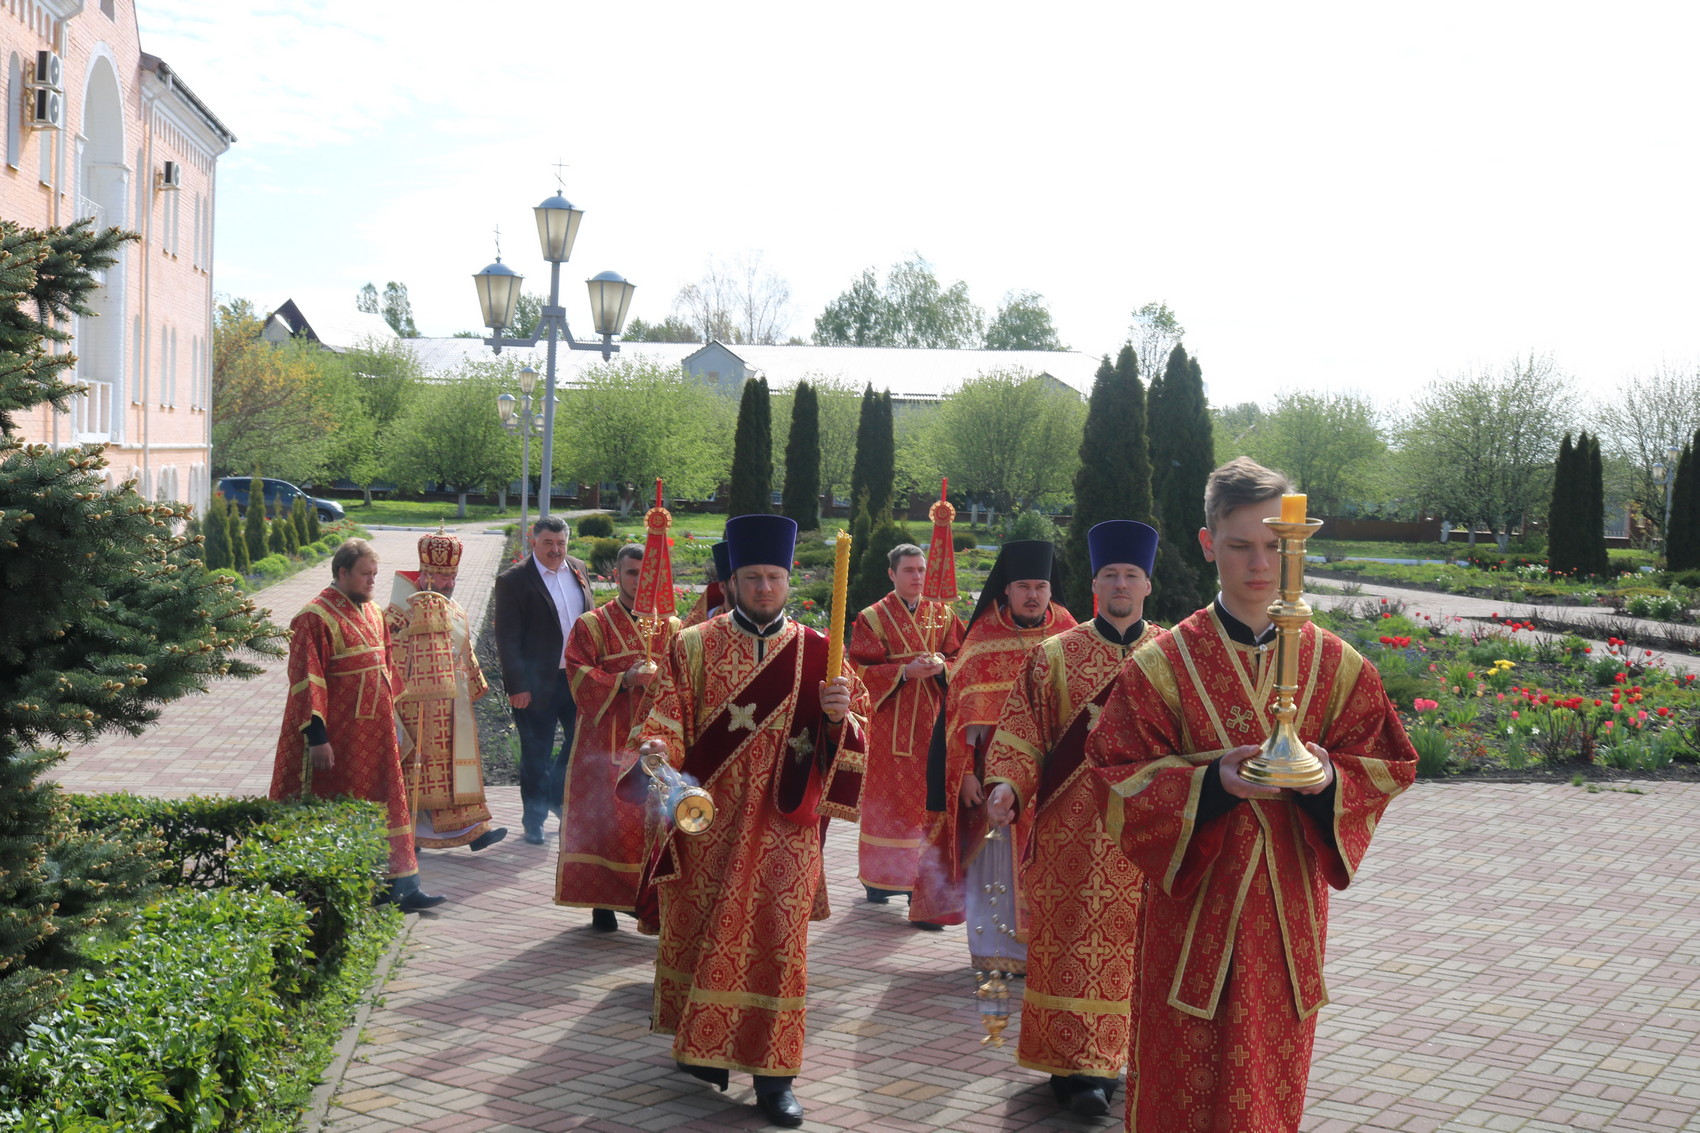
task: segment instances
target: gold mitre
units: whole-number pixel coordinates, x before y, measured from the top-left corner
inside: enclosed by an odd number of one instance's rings
[[[457,573],[463,550],[462,542],[440,526],[438,532],[422,536],[418,541],[420,574],[444,579],[453,578]]]

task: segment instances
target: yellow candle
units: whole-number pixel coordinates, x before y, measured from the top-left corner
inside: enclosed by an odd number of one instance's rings
[[[835,547],[835,558],[830,616],[829,645],[827,664],[827,679],[831,680],[841,675],[848,579],[850,560],[851,538],[847,531],[839,530]]]
[[[1306,521],[1307,494],[1282,494],[1281,499],[1280,521],[1287,523],[1301,523]]]

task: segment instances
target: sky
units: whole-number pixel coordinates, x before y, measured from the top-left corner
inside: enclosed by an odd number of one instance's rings
[[[530,208],[563,186],[585,217],[561,286],[570,326],[589,336],[585,278],[611,268],[637,284],[632,314],[659,321],[711,261],[758,255],[792,290],[791,333],[808,337],[816,315],[860,274],[923,255],[946,285],[960,279],[989,315],[1012,289],[1043,294],[1065,344],[1097,355],[1119,349],[1135,308],[1166,301],[1185,329],[1216,404],[1271,400],[1285,389],[1358,391],[1393,408],[1436,378],[1501,367],[1519,355],[1546,354],[1598,398],[1628,376],[1700,361],[1700,176],[1691,50],[1700,29],[1700,5],[1513,0],[1425,5],[1075,2],[639,3],[310,0],[137,0],[143,49],[163,57],[239,138],[218,164],[215,288],[268,309],[285,300],[350,304],[362,283],[405,282],[422,334],[449,335],[479,322],[471,277],[493,259],[498,225],[505,262],[548,291]]]

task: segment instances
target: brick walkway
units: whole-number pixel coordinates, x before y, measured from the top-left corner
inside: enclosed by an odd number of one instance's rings
[[[1418,786],[1393,804],[1353,889],[1335,896],[1327,973],[1334,1000],[1321,1016],[1305,1131],[1671,1131],[1700,1128],[1700,1073],[1700,785],[1648,784],[1632,789],[1456,783]],[[464,850],[422,853],[422,876],[452,903],[410,920],[410,937],[337,1089],[327,1128],[342,1131],[760,1129],[747,1078],[723,1096],[672,1071],[667,1039],[646,1033],[654,943],[631,932],[593,933],[587,912],[551,906],[553,852],[514,839],[476,856]],[[827,844],[834,918],[812,929],[809,1045],[798,1089],[812,1131],[1117,1129],[1117,1120],[1084,1121],[1056,1113],[1041,1077],[1015,1067],[1012,1052],[981,1049],[962,928],[926,935],[906,927],[900,905],[874,907],[856,900],[853,828],[835,824]],[[222,684],[208,696],[174,706],[150,736],[81,750],[62,779],[75,790],[126,788],[162,794],[264,790],[282,695],[280,676]],[[473,580],[494,573],[497,539],[469,539],[464,599],[483,604]],[[301,576],[264,593],[275,609],[292,610],[320,585]],[[517,788],[494,789],[496,818],[518,829]],[[413,535],[378,533],[388,570],[411,548]]]

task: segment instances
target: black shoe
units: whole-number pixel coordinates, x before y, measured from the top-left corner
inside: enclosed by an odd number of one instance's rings
[[[397,901],[398,907],[405,913],[419,912],[433,908],[445,902],[446,897],[439,895],[430,895],[417,888],[402,895]]]
[[[775,1091],[764,1093],[757,1091],[757,1104],[770,1123],[783,1127],[797,1127],[803,1124],[803,1109],[789,1086]]]
[[[676,1066],[680,1071],[712,1085],[724,1093],[729,1087],[729,1072],[726,1068],[720,1067],[699,1066],[676,1061]]]
[[[524,841],[529,844],[540,845],[545,841],[541,826],[528,826],[524,827]]]
[[[944,930],[945,926],[937,922],[923,921],[911,921],[910,923],[917,929],[928,932],[939,932]]]
[[[1075,1091],[1068,1104],[1069,1111],[1082,1116],[1102,1116],[1108,1113],[1109,1102],[1104,1090],[1097,1086],[1089,1086]]]
[[[615,913],[612,909],[594,908],[592,914],[591,926],[594,930],[608,932],[616,931],[618,927]]]
[[[476,853],[504,840],[508,833],[507,827],[500,827],[489,830],[468,844],[470,850]]]
[[[1052,1074],[1050,1084],[1058,1104],[1078,1115],[1085,1116],[1103,1116],[1109,1112],[1109,1101],[1115,1090],[1117,1083],[1115,1079],[1106,1079],[1085,1075],[1058,1076]]]
[[[884,904],[888,903],[891,892],[886,890],[868,886],[864,886],[866,894],[866,902],[876,904]]]

